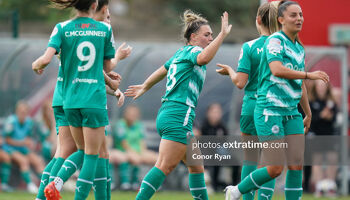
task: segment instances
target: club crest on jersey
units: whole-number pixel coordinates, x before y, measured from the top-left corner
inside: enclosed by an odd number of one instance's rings
[[[280,130],[280,129],[278,125],[274,125],[271,130],[273,132],[271,133],[278,134]]]

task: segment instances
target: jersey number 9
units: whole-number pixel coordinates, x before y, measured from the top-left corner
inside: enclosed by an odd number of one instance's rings
[[[85,41],[86,42],[82,42],[77,48],[77,52],[76,50],[77,56],[82,62],[87,61],[89,61],[85,64],[86,65],[78,66],[78,71],[86,71],[90,69],[94,63],[96,55],[96,50],[94,46],[91,42]],[[84,55],[83,52],[84,48],[88,48],[90,53],[89,55]]]

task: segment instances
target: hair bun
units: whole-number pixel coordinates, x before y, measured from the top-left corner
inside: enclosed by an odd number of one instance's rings
[[[186,10],[183,15],[183,21],[185,24],[186,25],[191,23],[195,21],[207,21],[206,19],[202,17],[198,14],[197,14],[190,10]]]

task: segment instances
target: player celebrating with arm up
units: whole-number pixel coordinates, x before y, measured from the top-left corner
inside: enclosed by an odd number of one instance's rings
[[[162,99],[162,106],[158,112],[157,121],[157,129],[162,139],[160,143],[158,160],[155,165],[147,174],[144,178],[136,198],[138,200],[149,200],[159,188],[165,178],[177,165],[181,160],[185,161],[186,152],[187,134],[193,135],[192,129],[192,125],[195,115],[194,110],[205,79],[206,71],[206,65],[212,60],[224,39],[229,33],[232,26],[228,24],[228,13],[225,12],[221,18],[222,22],[221,31],[213,41],[212,32],[207,20],[189,10],[184,12],[184,37],[186,41],[186,45],[180,48],[166,63],[149,76],[143,84],[130,86],[125,93],[126,96],[133,96],[135,99],[141,96],[153,86],[167,76],[166,92]],[[194,199],[199,197],[204,200],[208,199],[207,191],[204,180],[204,168],[202,164],[198,166],[188,166],[190,175],[189,182],[190,190]]]

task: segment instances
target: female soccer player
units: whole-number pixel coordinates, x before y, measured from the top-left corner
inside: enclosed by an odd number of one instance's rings
[[[77,182],[75,199],[86,199],[91,188],[94,179],[98,156],[100,148],[104,139],[104,128],[108,123],[108,119],[106,107],[106,95],[103,68],[107,73],[114,68],[111,61],[115,54],[113,33],[110,25],[93,20],[92,17],[97,7],[97,0],[51,0],[64,8],[74,7],[77,11],[77,17],[71,20],[57,24],[52,34],[45,54],[33,63],[33,70],[39,74],[41,74],[55,53],[61,52],[61,66],[63,73],[63,84],[62,91],[64,102],[63,106],[65,115],[70,126],[71,132],[77,147],[84,155],[84,159],[80,159],[80,163],[75,163],[76,167],[83,162],[81,171]],[[54,183],[50,183],[47,188],[51,199],[59,199],[59,193]]]
[[[184,14],[184,37],[186,41],[186,45],[180,48],[173,57],[146,79],[142,85],[137,85],[129,86],[129,88],[125,93],[126,96],[133,96],[135,100],[142,95],[167,75],[166,93],[162,98],[162,106],[158,112],[157,121],[157,128],[158,132],[162,138],[160,143],[158,160],[154,167],[150,170],[143,180],[138,194],[136,198],[138,200],[150,199],[160,186],[166,177],[177,165],[181,160],[185,161],[187,137],[188,133],[192,134],[192,125],[195,115],[194,110],[205,79],[206,71],[206,64],[212,60],[223,41],[230,31],[232,26],[228,24],[228,13],[225,12],[222,17],[221,33],[213,40],[212,36],[212,32],[207,20],[187,9]],[[197,166],[188,166],[190,174],[189,179],[190,190],[194,198],[208,199],[203,173],[204,169],[202,165]]]
[[[285,187],[285,195],[287,200],[299,200],[302,195],[302,163],[304,151],[304,133],[307,132],[310,125],[311,113],[308,103],[306,88],[303,79],[311,79],[313,80],[320,79],[327,83],[330,80],[327,74],[321,71],[309,72],[305,72],[304,66],[305,56],[304,49],[298,39],[298,34],[301,30],[304,19],[301,8],[298,3],[291,1],[281,1],[278,8],[278,21],[282,30],[271,35],[265,42],[262,56],[259,67],[258,97],[255,110],[254,119],[257,132],[260,141],[266,141],[272,148],[271,144],[283,141],[288,143],[288,149],[262,149],[264,162],[272,164],[256,170],[251,173],[236,186],[228,186],[226,189],[226,200],[236,200],[240,199],[241,194],[245,194],[251,191],[259,188],[265,183],[280,175],[283,169],[284,160],[275,160],[278,159],[287,158],[288,169]],[[299,101],[306,115],[304,122],[297,108]]]
[[[243,44],[239,58],[237,72],[234,71],[230,66],[221,64],[216,65],[222,68],[217,70],[217,72],[223,75],[229,75],[233,83],[240,89],[245,88],[245,95],[243,99],[243,102],[240,121],[240,126],[243,141],[258,141],[256,129],[254,123],[254,111],[256,102],[258,79],[260,59],[262,54],[264,44],[269,35],[279,30],[277,18],[277,9],[279,1],[274,1],[269,3],[265,3],[259,7],[257,14],[256,21],[257,30],[261,36],[258,38],[250,41]],[[259,149],[244,149],[245,157],[241,173],[241,180],[242,180],[253,171],[257,168]],[[275,179],[263,185],[259,190],[258,195],[258,199],[271,199],[274,191]],[[256,192],[250,192],[243,195],[243,200],[253,200]]]

